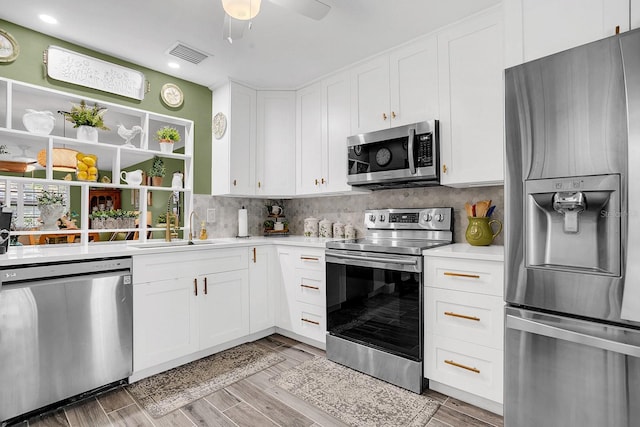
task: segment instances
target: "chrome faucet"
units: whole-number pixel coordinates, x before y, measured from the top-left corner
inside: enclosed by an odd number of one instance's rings
[[[172,234],[171,230],[172,208],[173,201],[177,200],[178,194],[177,192],[172,192],[169,196],[167,204],[166,214],[166,218],[165,241],[167,242],[171,242],[171,234]]]

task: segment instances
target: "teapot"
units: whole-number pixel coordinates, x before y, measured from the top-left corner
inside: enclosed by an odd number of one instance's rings
[[[136,170],[132,171],[126,172],[128,171],[122,171],[121,174],[121,179],[124,181],[128,184],[134,186],[139,186],[142,182],[142,170]]]

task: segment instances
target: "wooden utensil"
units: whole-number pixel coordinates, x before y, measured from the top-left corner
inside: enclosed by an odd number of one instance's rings
[[[465,208],[467,216],[469,217],[473,216],[473,210],[471,204],[467,202],[466,204],[465,202]]]
[[[483,200],[476,203],[476,216],[479,217],[485,217],[491,204],[491,200]]]

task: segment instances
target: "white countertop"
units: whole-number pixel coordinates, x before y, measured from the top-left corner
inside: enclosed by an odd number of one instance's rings
[[[431,256],[455,258],[461,258],[504,262],[504,246],[497,245],[481,246],[474,246],[467,243],[455,243],[453,244],[425,250],[423,251],[423,255],[427,256]]]
[[[209,239],[205,241],[194,240],[194,245],[180,245],[186,242],[180,239],[175,239],[174,243],[178,246],[152,246],[156,244],[162,244],[163,240],[155,240],[149,241],[149,247],[140,247],[145,244],[138,241],[129,241],[94,243],[88,245],[72,244],[32,245],[18,246],[10,246],[7,254],[0,255],[0,267],[32,263],[70,261],[108,257],[134,256],[144,254],[160,253],[236,247],[248,247],[258,245],[267,245],[271,244],[320,248],[325,248],[326,242],[341,239],[315,238],[299,236],[264,237],[258,236],[245,238],[227,238]]]

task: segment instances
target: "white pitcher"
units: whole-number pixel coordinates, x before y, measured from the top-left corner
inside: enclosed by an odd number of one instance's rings
[[[128,171],[122,171],[121,174],[121,179],[124,181],[128,184],[133,186],[137,186],[141,185],[142,181],[142,170],[136,170],[132,171],[126,172]]]

